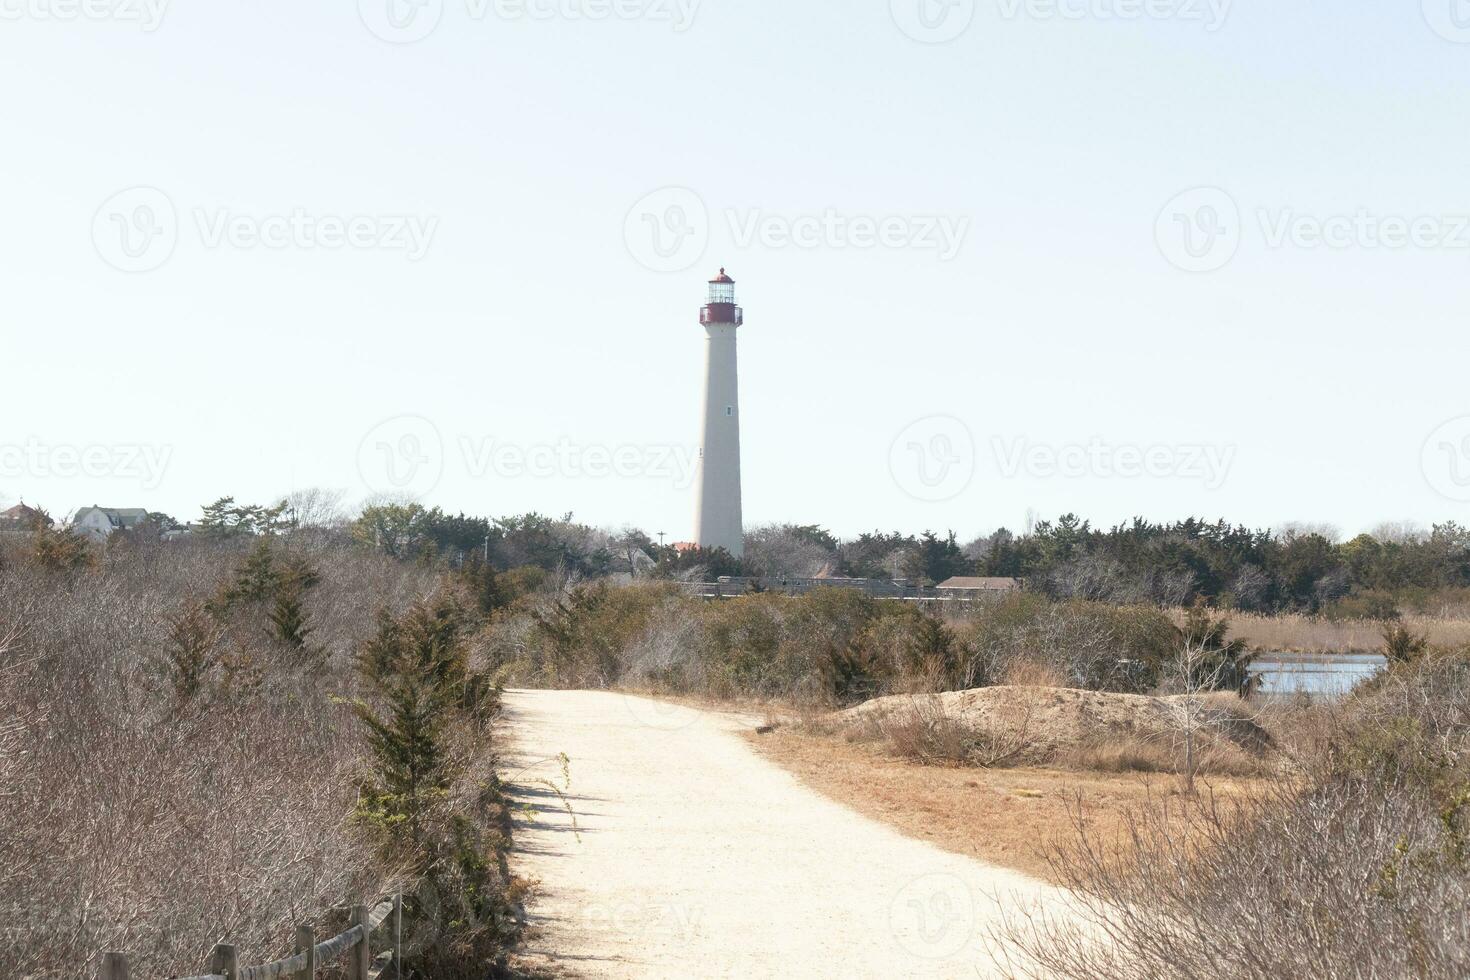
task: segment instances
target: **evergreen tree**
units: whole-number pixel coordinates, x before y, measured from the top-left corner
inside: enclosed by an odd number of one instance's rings
[[[477,552],[471,552],[464,565],[461,573],[475,600],[476,606],[481,615],[487,618],[507,603],[493,564],[484,560],[483,556]]]
[[[371,777],[363,787],[360,815],[377,825],[424,871],[435,859],[434,848],[428,845],[424,825],[429,814],[445,796],[459,768],[446,739],[446,725],[465,694],[467,675],[463,638],[463,612],[451,599],[442,599],[433,603],[419,602],[398,618],[385,611],[380,615],[377,634],[365,646],[358,660],[359,669],[372,684],[383,708],[359,705],[356,712],[368,731],[368,741],[376,764]]]

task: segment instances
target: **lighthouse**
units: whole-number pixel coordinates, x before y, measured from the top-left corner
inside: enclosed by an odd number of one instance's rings
[[[708,302],[701,310],[701,321],[707,336],[707,348],[703,422],[696,482],[697,503],[694,541],[702,548],[723,548],[739,559],[743,554],[743,546],[737,344],[737,333],[743,322],[743,310],[735,304],[735,281],[721,268],[719,276],[709,282]]]

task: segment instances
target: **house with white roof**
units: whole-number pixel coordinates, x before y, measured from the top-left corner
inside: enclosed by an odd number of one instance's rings
[[[95,542],[105,542],[113,532],[133,528],[147,519],[148,513],[146,509],[138,508],[106,508],[95,506],[79,510],[74,516],[71,529]]]

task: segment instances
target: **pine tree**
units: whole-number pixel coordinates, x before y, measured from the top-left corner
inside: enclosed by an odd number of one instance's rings
[[[179,611],[167,618],[168,636],[166,652],[172,671],[172,678],[177,698],[181,704],[191,701],[202,689],[205,678],[216,662],[216,651],[224,632],[215,620],[207,603],[191,598],[185,602]]]
[[[429,860],[423,852],[423,822],[430,809],[445,797],[453,777],[453,766],[443,738],[446,713],[452,707],[449,692],[426,676],[405,675],[379,690],[387,708],[381,717],[365,704],[358,707],[357,714],[368,730],[368,741],[376,762],[373,780],[365,789],[362,811],[396,838],[406,830],[407,840],[421,860]]]
[[[366,644],[357,662],[360,672],[371,681],[384,706],[381,714],[369,705],[360,705],[356,712],[368,730],[368,739],[376,764],[374,774],[364,788],[359,813],[388,832],[389,840],[407,845],[413,859],[426,865],[434,859],[425,841],[424,820],[437,803],[443,799],[459,767],[444,737],[446,723],[465,695],[467,671],[463,640],[464,612],[450,598],[415,604],[400,618],[381,612],[377,635]]]
[[[483,617],[488,617],[506,604],[494,566],[477,552],[472,554],[467,558],[462,571],[462,575],[474,596],[477,608]]]
[[[282,576],[276,565],[275,554],[269,541],[260,541],[236,570],[234,580],[220,594],[219,604],[227,609],[243,602],[261,602],[273,596],[281,584]]]
[[[276,636],[287,645],[296,649],[304,649],[307,644],[307,638],[314,629],[307,624],[304,609],[304,591],[298,584],[292,583],[283,586],[278,590],[268,617],[274,628]]]
[[[299,650],[306,649],[308,636],[313,632],[313,628],[307,624],[304,607],[305,593],[320,581],[319,574],[303,559],[293,559],[284,563],[284,567],[277,573],[273,593],[273,606],[267,616],[274,627],[277,637],[289,646]]]

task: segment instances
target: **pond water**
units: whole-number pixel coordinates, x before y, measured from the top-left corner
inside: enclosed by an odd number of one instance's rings
[[[1320,655],[1268,653],[1257,656],[1248,669],[1257,683],[1256,690],[1259,695],[1277,697],[1303,695],[1314,697],[1342,697],[1359,684],[1387,668],[1387,657],[1373,653]]]

